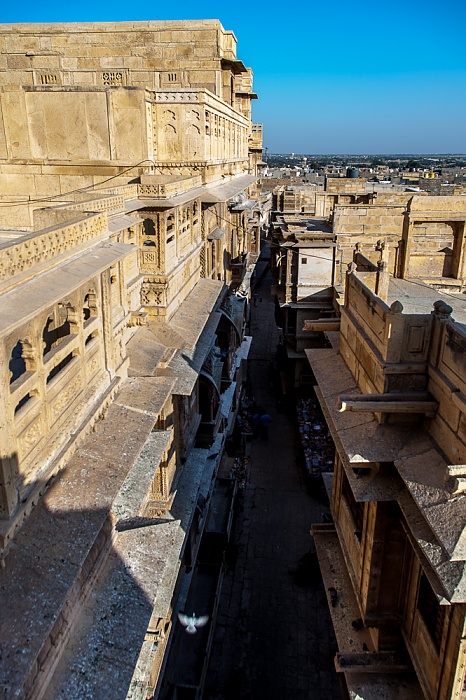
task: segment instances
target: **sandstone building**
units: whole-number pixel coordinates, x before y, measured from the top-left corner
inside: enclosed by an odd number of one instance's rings
[[[355,261],[359,271],[380,272],[367,278],[378,286],[388,283],[389,276],[413,279],[447,292],[462,293],[466,287],[466,269],[464,259],[466,205],[465,196],[431,196],[426,193],[398,192],[368,192],[365,181],[360,178],[327,178],[324,191],[311,187],[278,187],[273,192],[273,220],[271,226],[272,254],[271,262],[277,301],[277,323],[282,327],[291,386],[298,386],[306,379],[307,365],[304,348],[321,342],[321,335],[318,331],[319,322],[339,315],[339,306],[343,303],[347,264]],[[304,320],[316,321],[315,329],[304,330]]]
[[[268,207],[257,186],[262,151],[261,126],[251,123],[252,73],[236,56],[236,38],[216,21],[102,24],[0,25],[0,390],[3,409],[0,424],[0,525],[2,610],[0,676],[3,696],[31,698],[145,698],[154,695],[176,611],[182,605],[208,513],[215,478],[241,393],[249,341],[244,335],[249,289]]]
[[[335,474],[327,477],[334,524],[314,525],[312,530],[326,587],[337,592],[329,603],[339,648],[335,661],[337,671],[344,674],[351,698],[463,698],[465,673],[465,570],[464,531],[466,524],[464,493],[466,445],[465,431],[465,317],[462,298],[443,300],[438,291],[409,280],[391,279],[383,299],[374,293],[373,272],[358,272],[354,262],[348,271],[339,331],[327,331],[330,347],[305,351],[317,381],[316,392],[336,446]]]
[[[332,178],[329,190],[304,194],[298,187],[274,191],[274,221],[271,226],[275,289],[292,385],[299,388],[307,378],[320,404],[336,448],[334,472],[321,475],[329,494],[333,522],[311,526],[338,645],[335,664],[351,699],[394,698],[459,699],[466,697],[465,669],[466,557],[464,549],[466,453],[466,351],[464,295],[466,282],[464,259],[466,208],[464,196],[431,196],[426,193],[366,193],[364,183]],[[306,372],[303,354],[310,365]]]

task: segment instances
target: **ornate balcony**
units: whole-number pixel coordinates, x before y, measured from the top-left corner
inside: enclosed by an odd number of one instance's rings
[[[256,124],[252,124],[252,132],[249,138],[249,147],[255,150],[257,149],[261,151],[263,147],[262,144],[263,143],[262,138],[263,125],[255,123]]]

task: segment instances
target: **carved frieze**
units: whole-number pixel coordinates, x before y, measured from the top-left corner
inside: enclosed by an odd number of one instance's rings
[[[18,438],[20,459],[28,455],[35,445],[40,441],[42,433],[43,433],[40,415],[36,420],[29,425],[24,432]]]
[[[36,235],[0,251],[0,281],[5,281],[47,259],[54,258],[68,250],[95,237],[107,229],[107,219],[106,214],[102,213],[89,218],[85,221],[63,227],[57,230]]]
[[[145,282],[142,287],[141,292],[141,301],[143,305],[148,306],[158,306],[166,304],[166,285],[156,284],[148,282]]]
[[[81,378],[78,376],[65,386],[59,393],[51,405],[51,412],[54,421],[58,419],[69,407],[80,392],[81,390]]]
[[[145,185],[141,184],[138,186],[139,192],[139,196],[144,197],[165,197],[165,185],[153,185],[155,184]]]
[[[201,270],[200,274],[201,278],[206,278],[206,260],[205,249],[203,246],[200,251],[199,256],[200,270]]]
[[[100,353],[96,352],[87,362],[87,373],[88,377],[90,377],[94,376],[97,371],[99,370],[101,362],[100,361]]]
[[[106,71],[102,72],[100,76],[101,84],[105,86],[119,86],[125,84],[125,71]]]
[[[163,92],[154,94],[154,100],[157,102],[198,102],[200,98],[198,93],[192,92],[183,92]]]

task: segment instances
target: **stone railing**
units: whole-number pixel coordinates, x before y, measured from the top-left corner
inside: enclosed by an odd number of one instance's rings
[[[172,182],[156,182],[161,177],[154,175],[141,175],[141,184],[137,185],[139,197],[166,198],[174,196],[191,188],[202,185],[202,179],[199,175],[188,177],[180,178]]]
[[[104,212],[89,216],[85,219],[64,225],[56,226],[23,237],[21,241],[10,246],[0,249],[0,285],[4,292],[9,286],[8,281],[25,272],[49,260],[55,259],[62,254],[75,248],[79,245],[87,242],[107,231],[107,217]]]
[[[138,185],[129,183],[124,185],[118,185],[100,190],[96,188],[95,193],[105,195],[120,195],[126,198],[137,198]],[[146,164],[149,165],[149,163]]]
[[[200,105],[204,105],[212,110],[217,115],[225,117],[243,127],[248,129],[250,122],[247,117],[240,112],[229,105],[213,93],[205,89],[186,88],[182,89],[168,89],[153,91],[148,91],[151,101],[155,103],[175,103],[187,105],[194,103]]]
[[[94,199],[87,199],[83,202],[79,202],[66,205],[66,208],[72,210],[84,211],[101,212],[106,211],[110,212],[117,211],[123,211],[125,204],[125,196],[122,194],[114,194],[116,195],[105,194],[103,197]]]

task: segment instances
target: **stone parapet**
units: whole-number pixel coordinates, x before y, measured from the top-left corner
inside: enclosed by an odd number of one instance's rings
[[[88,243],[107,231],[107,217],[105,213],[97,213],[64,226],[55,226],[40,232],[25,236],[18,242],[0,250],[0,288],[4,291],[17,284],[22,274],[21,281],[25,281],[30,276],[37,274],[31,270],[39,265],[52,266],[55,262],[57,257],[63,254],[74,254],[76,246]]]

